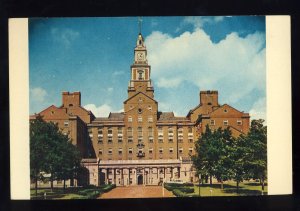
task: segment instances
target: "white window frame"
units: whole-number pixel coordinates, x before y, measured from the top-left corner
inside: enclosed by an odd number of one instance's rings
[[[142,116],[138,116],[138,122],[142,122],[143,120]]]
[[[242,120],[237,120],[237,124],[238,126],[242,126]]]
[[[132,116],[128,116],[128,122],[132,122],[133,120],[132,121]]]
[[[69,121],[64,121],[64,127],[68,127],[69,125]]]
[[[223,120],[223,124],[224,126],[228,126],[229,124],[228,120]]]
[[[215,120],[213,119],[210,120],[210,125],[215,125]]]

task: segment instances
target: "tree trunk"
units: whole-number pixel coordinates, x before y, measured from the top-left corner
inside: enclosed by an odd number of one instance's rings
[[[236,184],[236,192],[239,193],[239,181],[237,181]]]
[[[51,188],[51,192],[53,192],[53,181],[52,172],[50,178]]]
[[[220,180],[221,184],[221,188],[223,191],[224,186],[223,188],[223,180],[222,179]]]
[[[66,179],[64,179],[63,188],[63,192],[65,192],[65,183]]]
[[[35,178],[35,194],[37,198],[37,196],[38,182],[38,177],[36,175]]]
[[[212,176],[210,174],[210,186],[212,186]]]
[[[264,178],[262,178],[261,181],[262,185],[261,183],[262,187],[262,191],[264,191]]]

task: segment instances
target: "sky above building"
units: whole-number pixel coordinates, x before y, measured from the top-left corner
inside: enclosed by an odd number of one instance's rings
[[[155,90],[154,94],[160,111],[172,111],[179,116],[186,116],[188,112],[199,104],[199,90],[219,90],[219,104],[228,104],[241,111],[249,112],[252,118],[266,118],[266,56],[265,17],[259,16],[246,16],[210,17],[205,17],[142,17],[142,31],[148,52],[148,62],[151,66],[151,76]],[[61,106],[61,91],[80,91],[82,106],[91,111],[97,116],[106,116],[111,112],[118,112],[123,110],[123,103],[127,98],[127,89],[130,78],[130,66],[133,62],[133,54],[139,29],[137,17],[119,17],[115,18],[33,18],[29,20],[29,54],[30,114],[37,113],[51,105]]]

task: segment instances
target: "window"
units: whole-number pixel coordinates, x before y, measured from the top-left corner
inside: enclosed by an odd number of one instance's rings
[[[188,127],[188,133],[192,133],[193,131],[192,132],[192,127]]]
[[[128,143],[132,143],[133,141],[133,137],[131,136],[132,137],[128,137]]]
[[[138,122],[142,122],[142,116],[138,116]]]
[[[122,153],[122,148],[119,148],[118,153],[120,156]]]
[[[69,126],[69,122],[68,121],[64,121],[64,126],[67,127]]]
[[[224,120],[223,123],[223,125],[227,126],[228,124],[228,120]]]
[[[108,136],[112,136],[113,132],[112,128],[110,126],[108,129]]]
[[[171,137],[169,137],[168,141],[169,143],[173,143],[173,138]]]
[[[128,118],[128,122],[132,122],[132,117],[130,115]]]
[[[153,154],[153,149],[151,147],[149,150],[149,154]]]
[[[241,126],[242,124],[242,120],[237,120],[237,125]]]
[[[210,120],[210,125],[215,125],[215,120]]]
[[[103,143],[103,136],[99,136],[99,133],[98,136],[98,143],[101,144]]]
[[[150,143],[153,143],[153,129],[154,128],[150,127],[148,129],[148,139]]]
[[[123,130],[122,127],[118,127],[118,135],[122,135],[123,134]]]
[[[183,136],[179,136],[178,138],[178,142],[181,143],[183,142]]]
[[[133,154],[133,149],[131,148],[129,148],[128,151],[129,154]]]
[[[173,148],[169,148],[169,153],[173,153]]]
[[[112,137],[109,136],[108,139],[108,143],[111,144],[112,144]]]
[[[151,123],[153,122],[153,117],[151,116],[148,117],[148,122]]]
[[[189,143],[193,143],[193,138],[189,137],[188,139]]]
[[[189,150],[189,154],[192,154],[193,152],[193,148],[190,147]]]
[[[127,132],[127,136],[132,136],[133,134],[133,129],[130,127],[128,127]]]
[[[100,155],[104,154],[103,153],[102,149],[99,149],[99,153],[98,151],[99,155]]]
[[[159,143],[163,143],[163,137],[158,137],[158,141]]]
[[[224,109],[224,113],[227,113],[228,112],[227,109]]]
[[[173,137],[173,129],[174,128],[170,127],[168,129],[168,135],[169,137]]]
[[[138,137],[142,137],[143,136],[143,132],[142,127],[138,127]]]
[[[159,151],[160,154],[164,153],[163,152],[163,148],[160,148]]]
[[[109,148],[108,153],[110,156],[112,153],[112,148]]]
[[[148,110],[152,111],[150,110],[152,110],[152,106],[148,105]]]
[[[143,80],[143,71],[139,71],[138,74],[139,74],[139,78],[137,79],[142,80]]]
[[[179,153],[182,154],[183,152],[183,148],[179,148]]]
[[[69,107],[73,107],[73,104],[69,104]]]

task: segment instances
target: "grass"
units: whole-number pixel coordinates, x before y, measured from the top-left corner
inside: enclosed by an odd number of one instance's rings
[[[261,188],[261,184],[254,182],[245,182],[240,184],[238,193],[237,194],[236,183],[232,181],[228,181],[230,182],[224,182],[223,185],[224,189],[221,189],[221,184],[212,184],[211,186],[208,184],[201,184],[200,189],[200,195],[205,197],[210,196],[241,196],[258,195],[262,195]],[[173,194],[177,196],[178,197],[199,197],[199,187],[200,186],[196,185],[193,187],[181,185],[171,185],[166,184],[166,189],[173,192]],[[265,190],[263,193],[263,195],[267,195],[267,186],[265,186]],[[191,189],[191,188],[195,190],[192,192],[186,190]]]
[[[239,192],[237,193],[236,187],[236,183],[232,181],[228,182],[224,182],[224,187],[222,191],[221,186],[220,184],[213,184],[211,188],[209,184],[201,184],[200,189],[200,195],[202,196],[241,196],[258,195],[262,195],[261,189],[261,185],[259,183],[249,182],[240,183]],[[194,193],[195,195],[199,195],[199,187],[198,185],[194,187]],[[267,186],[265,186],[265,191],[264,189],[263,195],[267,195]]]
[[[61,188],[54,188],[52,192],[50,188],[42,188],[38,189],[37,193],[37,197],[35,194],[35,189],[31,189],[30,191],[31,199],[36,199],[38,200],[45,199],[49,200],[54,199],[94,199],[99,197],[102,193],[107,192],[115,188],[115,185],[103,185],[99,187],[82,187],[66,188],[65,191]],[[46,192],[46,196],[45,198],[45,194]]]

